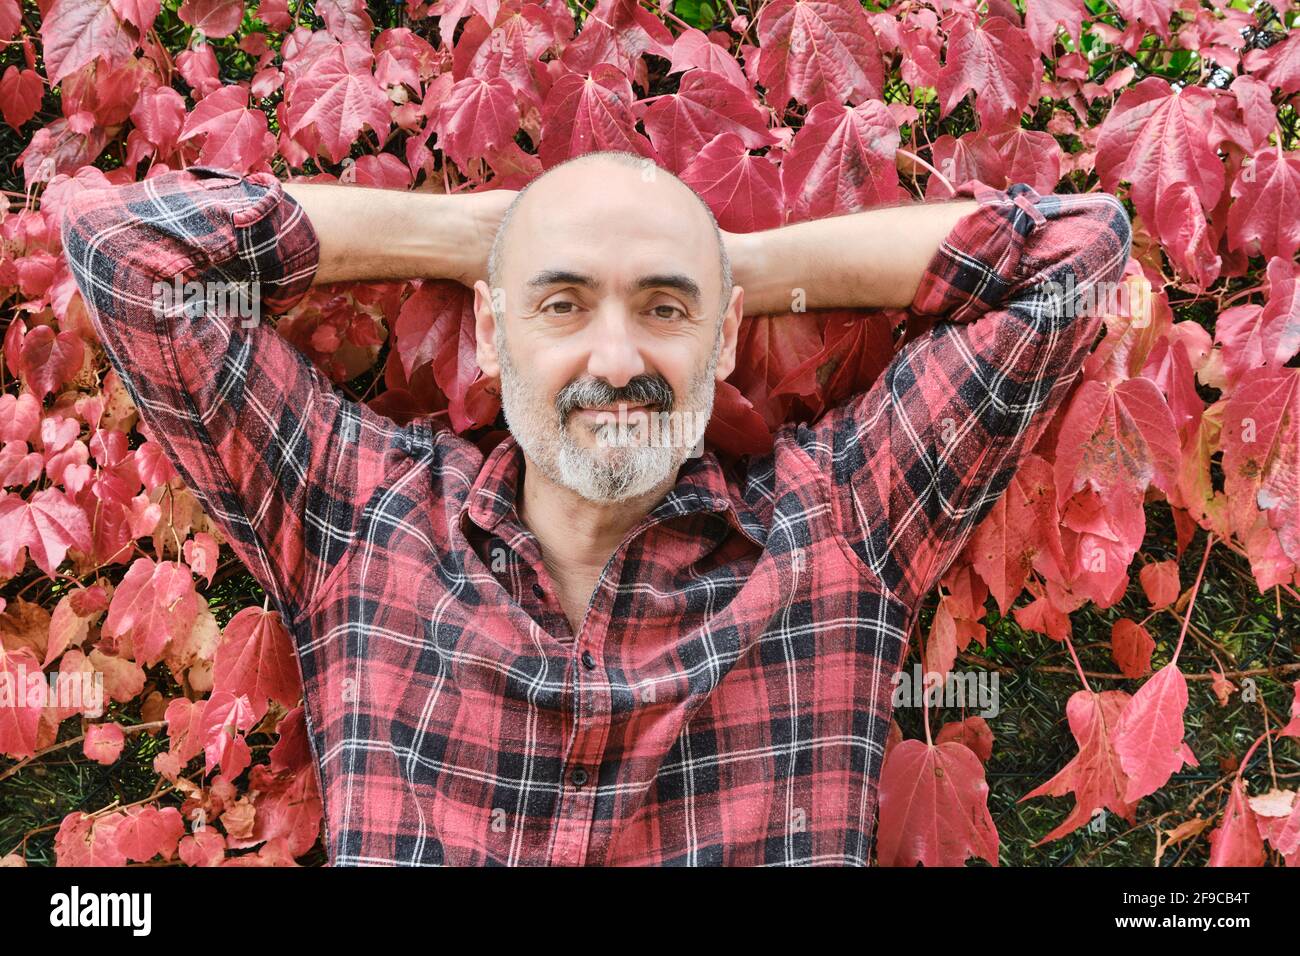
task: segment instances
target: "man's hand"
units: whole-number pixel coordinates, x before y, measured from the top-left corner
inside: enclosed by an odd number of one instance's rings
[[[502,190],[448,195],[333,184],[286,183],[283,190],[301,205],[320,242],[320,258],[314,284],[353,281],[376,281],[420,278],[453,279],[470,287],[478,278],[486,278],[488,256],[497,227],[516,190]]]

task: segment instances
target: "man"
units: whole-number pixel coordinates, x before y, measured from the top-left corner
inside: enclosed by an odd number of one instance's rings
[[[593,153],[549,170],[518,195],[435,196],[313,184],[199,168],[82,195],[64,222],[64,246],[101,337],[149,427],[284,616],[302,667],[310,742],[320,770],[331,864],[868,864],[893,687],[917,605],[952,561],[1064,399],[1101,323],[1055,293],[1071,272],[1079,295],[1122,276],[1131,233],[1123,207],[1109,195],[1039,196],[1023,184],[1002,192],[971,183],[959,201],[880,209],[748,235],[722,234],[700,198],[669,173],[629,154]],[[178,278],[257,285],[263,315],[290,309],[313,283],[426,276],[474,283],[478,364],[501,383],[509,436],[485,458],[472,443],[423,419],[402,427],[344,398],[272,329],[193,309],[155,310],[150,289]],[[651,415],[707,420],[715,383],[732,372],[742,315],[787,311],[798,289],[811,307],[911,307],[942,320],[905,346],[873,387],[814,422],[784,426],[770,451],[728,472],[684,425],[676,443],[649,442]]]

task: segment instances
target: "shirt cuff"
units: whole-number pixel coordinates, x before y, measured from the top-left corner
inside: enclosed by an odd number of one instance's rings
[[[1016,183],[1002,191],[976,180],[969,180],[959,186],[954,198],[975,198],[980,204],[978,208],[960,220],[937,250],[923,276],[910,308],[917,315],[943,316],[947,321],[968,322],[1001,305],[1009,298],[1019,279],[1022,253],[1034,228],[1047,220],[1036,204],[1042,197],[1026,183]]]
[[[188,167],[187,172],[201,180],[207,188],[234,188],[260,195],[254,203],[234,214],[233,221],[236,228],[249,230],[250,241],[236,244],[237,251],[255,271],[259,285],[260,302],[263,314],[276,315],[289,311],[305,297],[314,279],[319,262],[319,239],[303,208],[285,191],[279,179],[270,172],[241,174],[232,170],[207,166]]]

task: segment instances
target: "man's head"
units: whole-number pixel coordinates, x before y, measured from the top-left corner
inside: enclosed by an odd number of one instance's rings
[[[733,370],[743,291],[732,286],[730,266],[715,218],[699,196],[669,172],[636,154],[610,151],[585,154],[556,166],[527,185],[507,209],[490,254],[488,282],[474,285],[478,363],[487,375],[501,377],[503,408],[510,430],[528,457],[550,480],[594,501],[621,501],[647,494],[673,477],[696,443],[711,412],[715,385]]]

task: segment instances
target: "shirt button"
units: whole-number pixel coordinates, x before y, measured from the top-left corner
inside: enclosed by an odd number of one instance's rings
[[[582,663],[588,670],[592,670],[596,669],[596,663],[590,651],[584,651],[581,657]]]
[[[535,582],[532,585],[532,591],[537,598],[543,598],[545,594],[544,588],[539,583]]]
[[[574,786],[580,788],[588,781],[588,773],[583,767],[578,767],[572,772],[571,779]]]

